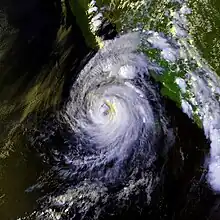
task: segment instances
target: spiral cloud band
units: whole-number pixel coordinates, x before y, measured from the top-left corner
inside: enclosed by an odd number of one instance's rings
[[[137,34],[129,34],[109,42],[105,46],[89,63],[83,70],[73,86],[71,94],[71,99],[66,108],[64,115],[66,121],[70,126],[75,135],[78,136],[89,155],[85,157],[72,161],[73,166],[78,169],[82,167],[92,173],[96,173],[95,177],[110,181],[111,183],[116,179],[123,176],[123,170],[131,165],[131,154],[133,158],[142,157],[146,168],[149,165],[157,150],[157,143],[162,131],[160,119],[152,108],[153,101],[157,99],[153,85],[149,84],[146,80],[149,76],[148,71],[148,64],[146,59],[143,55],[133,52],[137,47],[139,38]],[[111,166],[106,171],[106,165]],[[126,162],[129,158],[129,164]],[[155,103],[155,107],[159,108]]]
[[[58,176],[65,181],[68,180],[69,185],[62,189],[62,194],[57,196],[51,196],[48,202],[44,207],[44,211],[38,214],[38,219],[54,219],[58,215],[65,219],[72,215],[71,212],[78,213],[80,217],[88,215],[93,219],[99,218],[102,212],[108,205],[108,212],[113,213],[109,207],[115,206],[114,211],[121,210],[130,204],[131,197],[135,195],[135,200],[139,200],[139,194],[145,203],[150,203],[151,194],[158,182],[160,171],[153,164],[157,161],[158,155],[163,156],[167,151],[172,142],[172,133],[168,128],[168,123],[156,87],[150,77],[149,71],[153,71],[154,67],[143,54],[137,52],[140,39],[137,33],[124,35],[111,41],[106,41],[103,48],[94,56],[80,73],[71,90],[70,99],[61,113],[61,123],[67,125],[71,138],[65,138],[66,151],[56,152],[56,156],[54,170],[58,171]],[[59,212],[50,207],[59,206]]]

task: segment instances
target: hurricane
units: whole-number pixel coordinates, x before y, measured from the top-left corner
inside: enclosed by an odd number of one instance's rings
[[[101,174],[101,178],[103,178],[100,170],[103,165],[112,164],[113,167],[105,174],[104,179],[109,179],[111,182],[114,176],[123,176],[122,170],[124,166],[128,168],[130,163],[133,168],[131,154],[135,157],[141,157],[144,159],[143,163],[147,167],[160,146],[158,140],[163,137],[164,129],[161,120],[163,117],[161,113],[156,111],[160,111],[157,101],[157,96],[153,85],[149,83],[148,64],[145,57],[132,51],[135,47],[135,41],[138,36],[132,35],[127,35],[113,41],[110,46],[107,46],[97,55],[90,62],[81,73],[73,87],[71,95],[71,99],[67,105],[63,116],[73,132],[80,140],[86,146],[86,150],[90,151],[91,155],[73,162],[73,166],[85,166],[87,171],[89,166],[91,170],[98,169]],[[128,165],[126,162],[130,158]],[[95,151],[95,155],[91,152]]]
[[[151,78],[150,71],[160,71],[137,49],[140,42],[140,37],[138,33],[130,33],[105,42],[105,44],[80,72],[72,86],[69,100],[60,112],[56,114],[53,125],[47,122],[46,135],[42,134],[34,139],[38,149],[44,144],[41,153],[45,158],[50,157],[49,162],[53,164],[52,171],[65,187],[59,186],[59,195],[52,193],[46,200],[41,200],[41,209],[36,212],[36,219],[53,219],[57,217],[64,219],[74,214],[77,218],[82,219],[86,216],[92,219],[97,219],[105,213],[109,213],[113,216],[121,212],[134,201],[135,207],[150,205],[151,197],[153,192],[160,181],[162,166],[156,165],[160,158],[165,158],[166,153],[172,145],[174,137],[172,131],[169,127],[169,121],[167,117],[156,85]],[[58,132],[63,135],[60,151],[51,146],[46,150],[45,143],[51,142]]]

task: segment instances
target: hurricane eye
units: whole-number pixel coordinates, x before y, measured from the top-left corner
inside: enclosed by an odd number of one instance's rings
[[[109,114],[110,108],[105,102],[104,104],[102,104],[101,108],[100,106],[100,111],[102,115],[107,116]]]
[[[100,113],[105,116],[110,115],[116,114],[115,113],[115,107],[113,103],[109,101],[105,101],[101,106],[100,109]]]

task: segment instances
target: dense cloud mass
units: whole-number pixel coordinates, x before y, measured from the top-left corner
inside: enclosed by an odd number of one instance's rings
[[[139,35],[135,33],[125,35],[110,41],[106,41],[103,48],[92,58],[78,76],[72,87],[69,101],[50,124],[46,126],[44,133],[33,139],[40,149],[44,160],[53,165],[52,172],[59,181],[56,192],[41,200],[41,210],[35,213],[37,219],[69,219],[74,216],[78,219],[96,219],[106,216],[117,216],[132,207],[140,211],[151,203],[153,193],[160,181],[162,165],[159,165],[159,157],[164,158],[173,142],[173,135],[172,130],[168,129],[168,123],[156,86],[151,80],[149,72],[154,70],[154,66],[148,61],[144,55],[137,52],[139,41]],[[62,142],[56,139],[57,131],[62,138]],[[52,147],[45,147],[49,142]]]

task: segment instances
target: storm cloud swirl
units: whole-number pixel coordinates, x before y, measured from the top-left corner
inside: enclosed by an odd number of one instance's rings
[[[64,139],[65,150],[57,150],[53,152],[54,157],[53,168],[60,180],[64,181],[61,192],[51,195],[41,203],[43,209],[35,213],[38,219],[68,219],[74,216],[78,219],[88,218],[97,219],[106,214],[114,215],[133,205],[137,208],[150,204],[152,193],[160,180],[160,168],[155,164],[159,157],[165,155],[173,139],[172,132],[168,128],[168,124],[155,83],[151,79],[149,71],[159,71],[156,67],[148,61],[144,55],[137,51],[140,40],[138,33],[124,35],[104,43],[104,47],[97,52],[80,73],[72,87],[69,101],[58,115],[58,122],[68,127],[68,135]],[[47,131],[51,136],[53,132]]]

